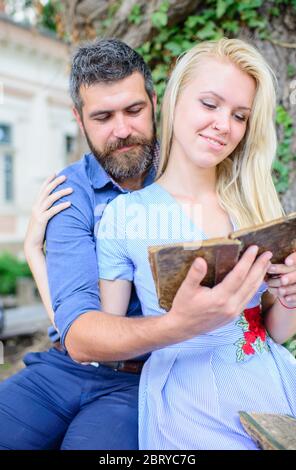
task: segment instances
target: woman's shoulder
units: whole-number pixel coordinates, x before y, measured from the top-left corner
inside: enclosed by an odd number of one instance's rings
[[[136,190],[120,194],[107,204],[104,213],[105,218],[115,213],[125,215],[127,209],[134,205],[138,207],[139,205],[144,206],[149,206],[153,199],[153,189],[154,183],[146,187],[138,190]]]
[[[111,203],[118,206],[124,204],[132,204],[137,203],[145,205],[152,202],[156,196],[156,183],[152,183],[152,184],[140,189],[125,193],[121,194],[114,199]]]

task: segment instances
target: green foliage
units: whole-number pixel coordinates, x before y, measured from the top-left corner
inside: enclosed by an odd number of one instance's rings
[[[265,26],[265,21],[256,10],[262,5],[262,0],[243,0],[239,3],[233,0],[206,0],[193,16],[191,15],[182,22],[174,26],[167,26],[167,14],[169,6],[168,1],[162,3],[158,11],[154,12],[151,19],[152,23],[157,31],[152,40],[142,45],[138,50],[143,56],[150,66],[152,70],[156,69],[154,76],[157,94],[161,100],[165,85],[168,75],[175,62],[177,56],[199,41],[216,39],[223,36],[231,37],[238,33],[241,26],[245,25],[251,29],[262,30]]]
[[[293,134],[294,132],[292,119],[288,113],[283,106],[278,106],[276,112],[276,121],[279,130],[282,135],[282,137],[279,143],[277,153],[277,158],[275,162],[273,167],[274,171],[274,181],[278,192],[282,193],[288,189],[289,183],[289,179],[290,165],[293,160],[296,160],[296,155],[293,156],[291,149]]]
[[[15,294],[16,288],[17,278],[22,277],[31,277],[31,273],[27,263],[19,260],[14,256],[8,253],[2,253],[0,256],[0,295],[4,295]]]
[[[42,13],[39,17],[39,19],[38,24],[44,28],[52,31],[56,32],[57,27],[56,26],[56,16],[58,12],[58,7],[56,2],[52,1],[49,0],[42,8]]]
[[[283,345],[296,357],[296,336],[294,336],[288,341]]]
[[[167,0],[165,0],[160,6],[158,10],[153,13],[151,19],[152,24],[155,28],[160,29],[165,26],[167,25],[168,19],[167,13],[168,11],[170,2]]]
[[[288,64],[287,69],[287,74],[288,78],[293,78],[296,74],[296,68],[294,64]]]
[[[32,11],[34,11],[36,15],[37,26],[55,32],[57,31],[57,15],[60,10],[61,6],[61,2],[57,0],[49,0],[45,1],[37,0],[6,0],[6,6],[6,12],[10,15],[15,18],[15,15],[22,13],[22,22],[26,24],[31,24],[32,21],[31,16]]]
[[[195,14],[189,16],[182,22],[174,26],[167,26],[167,8],[165,4],[162,10],[155,13],[157,20],[152,21],[157,30],[157,34],[151,40],[142,45],[138,50],[152,69],[155,86],[160,104],[168,77],[177,57],[193,45],[204,40],[213,40],[224,36],[236,37],[242,27],[246,27],[263,39],[268,37],[268,23],[272,16],[279,16],[288,5],[296,8],[296,0],[276,0],[269,2],[270,8],[263,16],[261,9],[265,6],[263,0],[242,0],[238,2],[234,0],[206,0],[197,10]],[[293,132],[292,120],[288,112],[280,105],[277,110],[277,124],[279,128],[281,138],[278,148],[277,158],[274,164],[274,179],[278,192],[282,193],[288,188],[291,163],[295,158],[291,152]],[[295,64],[289,64],[287,71],[288,78],[292,78],[296,72]]]
[[[128,21],[131,23],[137,24],[136,25],[141,23],[143,19],[143,16],[141,12],[141,8],[138,4],[134,4],[132,8],[128,17]]]
[[[159,98],[161,99],[168,75],[175,62],[177,56],[194,44],[200,41],[217,39],[224,36],[235,37],[242,27],[246,27],[262,38],[268,37],[268,23],[272,16],[279,15],[283,9],[290,5],[296,4],[296,0],[274,0],[270,2],[271,6],[264,16],[261,10],[264,6],[264,0],[242,0],[238,2],[234,0],[205,0],[193,15],[188,16],[185,20],[174,26],[168,26],[168,18],[167,14],[169,7],[169,1],[163,2],[157,11],[152,14],[151,21],[157,32],[150,41],[143,44],[138,49],[152,69],[157,68],[155,73],[156,83],[156,91],[160,93]],[[139,11],[135,9],[136,5],[133,6],[135,18],[139,18]],[[292,73],[291,66],[288,73]]]

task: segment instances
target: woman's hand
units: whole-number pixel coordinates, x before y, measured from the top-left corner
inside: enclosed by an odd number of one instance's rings
[[[53,190],[66,180],[65,175],[57,177],[53,175],[44,182],[41,188],[38,196],[35,202],[29,222],[24,245],[25,255],[35,280],[42,300],[48,315],[54,326],[54,314],[50,294],[45,259],[43,249],[44,239],[47,223],[52,217],[70,206],[72,202],[68,201],[52,206],[52,204],[61,198],[72,193],[72,188],[66,188],[51,194]]]
[[[287,257],[284,264],[274,264],[268,269],[267,273],[277,276],[276,277],[267,279],[268,288],[269,292],[275,296],[281,298],[285,304],[289,307],[296,307],[296,252],[294,252]]]
[[[46,228],[48,221],[55,215],[69,207],[72,203],[69,201],[61,203],[52,207],[53,203],[63,197],[72,193],[73,189],[69,187],[51,194],[53,190],[66,180],[66,176],[63,175],[58,177],[56,175],[52,175],[43,183],[33,207],[26,234],[24,248],[27,259],[34,253],[34,250],[38,250],[43,252],[43,247]]]

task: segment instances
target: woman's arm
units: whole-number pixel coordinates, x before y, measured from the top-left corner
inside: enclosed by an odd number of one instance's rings
[[[101,303],[102,307],[102,311],[112,314],[121,316],[125,316],[127,311],[130,299],[132,282],[124,280],[108,280],[100,279],[99,283]]]
[[[66,180],[65,176],[56,177],[53,175],[44,182],[41,188],[38,196],[35,202],[29,222],[24,244],[24,249],[25,255],[34,278],[41,298],[51,322],[54,324],[54,314],[51,301],[49,289],[46,265],[44,253],[43,249],[44,245],[44,238],[47,224],[50,218],[70,206],[70,201],[61,203],[52,207],[53,203],[72,192],[72,187],[50,194],[55,188]]]
[[[296,333],[296,305],[294,308],[289,306],[285,307],[280,301],[279,298],[274,298],[273,304],[265,311],[265,326],[270,336],[278,343],[283,343]],[[263,313],[264,311],[264,301],[263,303]],[[284,303],[283,299],[280,300]]]
[[[269,289],[262,297],[262,306],[265,313],[265,326],[271,337],[278,343],[283,343],[296,333],[296,299],[295,295],[296,289],[296,253],[294,252],[285,260],[285,264],[272,265],[268,272],[278,277],[267,280]]]

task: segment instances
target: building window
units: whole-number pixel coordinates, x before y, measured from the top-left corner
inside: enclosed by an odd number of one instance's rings
[[[67,135],[65,136],[66,154],[68,155],[73,153],[74,152],[75,142],[75,138],[73,136]]]
[[[0,124],[0,144],[10,144],[11,142],[11,130],[10,126]]]
[[[8,125],[0,124],[0,202],[4,203],[9,203],[13,202],[14,195],[13,192],[13,154],[11,132],[11,127]]]
[[[66,166],[70,164],[75,160],[76,146],[76,139],[73,135],[65,134],[63,139],[64,155],[64,163]]]
[[[12,202],[13,200],[13,159],[11,155],[7,154],[5,155],[4,156],[4,200],[7,202]]]

